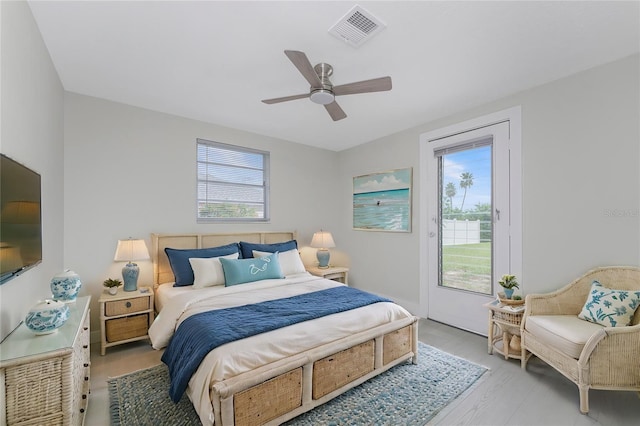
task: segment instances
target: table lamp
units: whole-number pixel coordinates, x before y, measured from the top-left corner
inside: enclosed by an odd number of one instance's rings
[[[311,243],[311,247],[318,248],[316,255],[319,263],[318,268],[329,268],[330,253],[328,248],[336,247],[332,236],[330,232],[320,230],[319,232],[314,233]]]
[[[137,282],[139,274],[139,269],[138,265],[131,262],[135,260],[146,260],[150,258],[145,242],[141,239],[134,239],[130,238],[126,240],[118,240],[114,261],[126,261],[126,263],[122,270],[122,274],[124,282],[124,291],[137,291]]]

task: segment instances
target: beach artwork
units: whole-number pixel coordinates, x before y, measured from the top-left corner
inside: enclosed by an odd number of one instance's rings
[[[357,230],[386,231],[395,232],[411,232],[412,168],[406,168],[354,177],[353,182],[353,228]]]

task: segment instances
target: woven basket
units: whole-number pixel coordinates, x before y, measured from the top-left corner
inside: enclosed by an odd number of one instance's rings
[[[116,301],[105,302],[105,314],[108,316],[112,316],[123,315],[135,312],[138,312],[146,310],[150,308],[149,303],[150,300],[149,297],[138,297],[138,298]]]
[[[383,345],[383,364],[385,365],[397,359],[411,351],[411,327],[408,326],[387,334],[384,336]]]
[[[331,392],[374,370],[375,354],[375,345],[374,340],[370,340],[317,361],[313,365],[313,398],[318,399]]]
[[[234,397],[234,413],[236,426],[248,426],[261,425],[302,405],[302,367],[300,367],[238,393]]]
[[[512,299],[508,299],[506,298],[504,293],[498,293],[498,297],[500,302],[505,305],[515,306],[524,304],[525,300],[524,299],[516,300]]]
[[[148,314],[140,314],[131,316],[114,319],[105,321],[106,335],[106,341],[110,343],[147,335],[148,318]]]
[[[494,314],[494,319],[516,325],[520,325],[524,311],[517,313],[510,313],[495,311]]]

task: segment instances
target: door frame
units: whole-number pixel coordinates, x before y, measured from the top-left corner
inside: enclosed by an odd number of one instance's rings
[[[521,106],[510,108],[421,134],[419,139],[420,167],[420,214],[419,257],[420,301],[419,316],[429,318],[428,298],[429,288],[429,272],[428,268],[429,250],[429,219],[428,214],[430,201],[429,196],[429,186],[433,182],[428,182],[427,163],[427,155],[431,154],[430,142],[436,140],[507,121],[509,122],[509,160],[510,164],[509,177],[509,205],[511,213],[510,220],[510,273],[518,276],[522,283],[522,172],[521,149]]]

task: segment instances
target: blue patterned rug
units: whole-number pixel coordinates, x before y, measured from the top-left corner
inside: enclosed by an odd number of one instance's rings
[[[424,425],[476,381],[486,372],[486,368],[419,342],[418,365],[404,363],[391,369],[319,407],[287,422],[286,426],[349,425]],[[177,405],[171,402],[168,392],[169,381],[166,366],[162,364],[154,367],[109,380],[111,425],[200,425],[198,415],[185,395]]]

